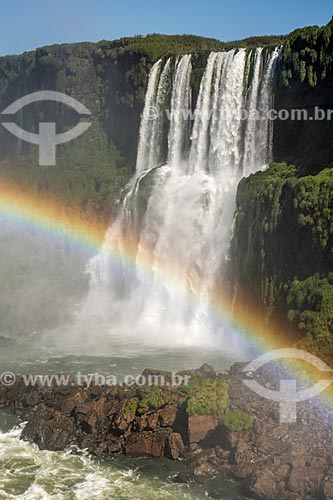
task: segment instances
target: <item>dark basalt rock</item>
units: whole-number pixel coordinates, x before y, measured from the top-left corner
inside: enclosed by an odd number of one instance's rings
[[[76,386],[26,387],[21,378],[11,387],[0,386],[0,408],[10,408],[24,420],[28,422],[23,431],[22,438],[34,441],[41,449],[60,450],[72,445],[87,449],[90,454],[100,457],[110,457],[121,452],[130,457],[165,457],[172,459],[186,458],[192,473],[177,476],[173,480],[177,482],[187,482],[195,479],[201,482],[216,476],[235,479],[242,484],[245,495],[265,500],[319,500],[333,500],[333,435],[330,423],[330,413],[314,401],[298,404],[298,420],[296,424],[279,424],[277,404],[263,399],[248,390],[242,381],[242,364],[237,364],[224,376],[229,381],[229,405],[232,410],[243,410],[254,416],[253,428],[236,431],[226,428],[214,415],[192,415],[188,417],[186,411],[186,397],[175,387],[169,386],[159,389],[158,397],[152,397],[147,405],[147,392],[140,387],[80,387]],[[267,382],[270,376],[266,371],[259,383]],[[211,369],[203,369],[202,373],[211,373]]]
[[[213,415],[193,415],[188,417],[188,426],[189,438],[190,444],[196,443],[200,443],[214,440],[215,432],[219,425],[218,419]]]

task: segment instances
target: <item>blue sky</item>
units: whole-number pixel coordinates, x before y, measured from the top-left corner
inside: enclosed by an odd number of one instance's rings
[[[15,54],[49,44],[82,41],[94,41],[155,32],[171,34],[188,33],[217,38],[225,41],[242,38],[253,35],[276,34],[287,33],[296,28],[311,24],[325,24],[331,19],[333,12],[332,0],[246,0],[128,0],[4,0],[1,5],[0,54]]]

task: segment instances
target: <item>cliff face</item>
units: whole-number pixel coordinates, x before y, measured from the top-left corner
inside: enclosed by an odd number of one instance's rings
[[[191,80],[194,106],[209,51],[241,47],[253,48],[258,45],[272,47],[283,43],[275,85],[275,106],[277,110],[294,108],[311,109],[315,106],[325,109],[333,109],[333,78],[332,74],[333,56],[332,21],[324,28],[315,27],[298,30],[286,37],[258,37],[227,43],[194,36],[175,36],[153,35],[121,39],[113,42],[67,44],[44,47],[21,55],[0,58],[0,109],[2,110],[20,97],[38,90],[55,90],[69,95],[86,105],[91,112],[93,125],[86,133],[73,142],[57,147],[57,169],[40,168],[37,159],[37,148],[17,139],[4,128],[0,126],[0,175],[24,183],[27,189],[53,196],[74,208],[84,211],[91,210],[101,219],[107,220],[122,187],[132,174],[135,163],[140,121],[149,71],[156,59],[192,52],[193,70]],[[316,172],[331,164],[333,121],[309,121],[277,120],[274,124],[274,160],[287,161],[302,167],[305,173]],[[34,132],[38,130],[40,121],[56,121],[58,132],[70,129],[79,120],[76,112],[62,105],[48,103],[31,104],[28,111],[18,112],[15,120],[23,129]],[[4,159],[10,160],[10,165],[3,163]]]
[[[249,300],[266,311],[271,323],[279,325],[296,338],[301,340],[301,344],[321,354],[331,355],[333,347],[333,252],[332,225],[333,207],[333,168],[326,168],[333,165],[333,115],[331,120],[277,120],[274,124],[273,156],[275,161],[286,161],[296,166],[289,166],[285,163],[271,165],[268,170],[245,179],[238,185],[236,227],[232,246],[233,272],[238,285],[239,299],[249,305]],[[325,111],[333,109],[333,21],[323,28],[313,27],[297,30],[287,37],[279,59],[275,84],[275,109],[304,110],[312,117],[316,106]]]
[[[91,120],[93,124],[88,131],[74,141],[57,147],[57,164],[55,169],[38,167],[37,146],[20,141],[4,128],[0,126],[0,176],[25,185],[25,189],[55,197],[66,205],[84,212],[89,209],[98,217],[107,221],[121,189],[134,171],[140,122],[149,72],[154,62],[159,58],[176,57],[181,54],[191,53],[193,69],[191,81],[194,105],[197,96],[201,79],[209,52],[233,46],[253,47],[259,45],[273,46],[281,42],[281,37],[259,37],[229,44],[216,40],[187,35],[178,36],[150,35],[145,37],[126,38],[111,42],[67,44],[44,47],[21,55],[0,58],[0,107],[1,111],[20,97],[39,90],[54,90],[70,95],[86,106],[92,113]],[[57,133],[70,129],[78,120],[78,114],[66,106],[48,102],[29,105],[29,109],[19,111],[14,119],[26,131],[37,132],[40,121],[51,121],[57,123]],[[3,161],[10,160],[10,169]]]
[[[260,45],[273,46],[284,44],[277,68],[274,95],[275,109],[305,109],[310,112],[316,106],[324,110],[333,109],[333,41],[332,21],[324,28],[315,27],[298,30],[286,37],[255,38],[228,44],[213,40],[189,36],[170,37],[155,35],[94,44],[89,43],[44,47],[23,55],[0,58],[0,111],[23,95],[42,89],[64,92],[86,105],[91,112],[93,125],[85,134],[70,143],[57,147],[57,167],[39,167],[37,147],[20,141],[0,126],[0,178],[20,185],[24,190],[58,200],[65,210],[72,210],[95,217],[106,226],[122,187],[126,184],[134,169],[140,121],[149,70],[157,59],[191,52],[193,56],[192,88],[194,106],[208,53],[212,50],[226,49],[239,46],[252,47]],[[278,120],[274,122],[273,160],[294,164],[295,168],[274,165],[268,172],[243,180],[239,188],[237,221],[233,247],[233,268],[242,298],[254,297],[256,303],[265,307],[272,317],[289,318],[293,330],[318,338],[319,331],[331,332],[330,307],[325,305],[331,295],[332,247],[331,227],[332,201],[331,195],[332,181],[330,171],[320,172],[333,163],[333,115],[331,120]],[[31,105],[29,112],[18,114],[17,121],[27,131],[37,131],[39,121],[56,121],[58,132],[71,128],[77,121],[77,115],[66,106]],[[328,311],[323,326],[317,322],[323,308]],[[83,271],[81,263],[74,277],[73,283]],[[312,295],[316,289],[322,298]],[[303,289],[301,299],[298,289]]]
[[[333,196],[333,169],[327,169],[314,176],[299,177],[296,167],[291,167],[286,164],[272,164],[267,171],[261,172],[242,180],[238,188],[236,223],[232,249],[234,275],[239,287],[239,299],[246,302],[251,296],[256,306],[265,308],[272,322],[278,320],[300,338],[306,336],[308,344],[321,345],[325,350],[332,347],[333,321],[333,229],[332,218]]]
[[[273,156],[275,161],[281,162],[286,161],[289,163],[298,165],[304,174],[309,173],[315,173],[333,164],[333,144],[332,140],[333,132],[333,112],[330,120],[293,120],[289,119],[285,121],[277,120],[274,124],[274,133]],[[315,106],[324,112],[329,110],[333,110],[333,76],[331,75],[313,89],[300,83],[295,84],[292,88],[280,87],[276,90],[274,107],[279,111],[284,109],[289,110],[295,109],[302,110],[306,110],[312,118]]]
[[[41,167],[38,161],[38,147],[19,140],[0,125],[0,199],[4,190],[11,194],[10,199],[23,208],[27,200],[33,200],[38,215],[43,219],[44,207],[57,206],[55,221],[46,212],[46,226],[30,217],[24,219],[19,208],[18,220],[12,223],[11,208],[1,211],[0,278],[3,293],[0,303],[0,332],[4,335],[27,335],[34,331],[44,330],[70,321],[84,299],[89,280],[84,268],[91,256],[97,252],[122,189],[134,171],[141,113],[143,106],[149,72],[153,63],[160,57],[175,56],[184,52],[199,52],[192,57],[195,61],[195,77],[191,85],[196,93],[209,51],[221,47],[223,43],[213,40],[189,36],[173,37],[151,36],[146,38],[138,37],[110,42],[67,44],[41,48],[21,55],[0,58],[0,112],[21,97],[39,90],[53,90],[67,94],[86,106],[90,111],[92,125],[83,135],[56,148],[56,167]],[[29,105],[8,119],[29,132],[38,132],[40,122],[55,122],[57,134],[70,129],[78,122],[79,115],[68,106],[48,101]],[[62,234],[60,220],[70,229],[69,234]],[[75,233],[80,227],[85,236],[82,243]],[[91,238],[92,244],[86,243]]]
[[[308,116],[308,120],[300,119],[277,120],[274,124],[274,140],[273,155],[275,161],[285,161],[295,164],[301,168],[302,173],[316,173],[322,169],[332,165],[333,151],[332,135],[333,131],[333,112],[329,120],[323,117],[323,113],[333,109],[333,20],[327,25],[321,28],[315,26],[297,30],[289,35],[285,40],[277,68],[274,97],[274,106],[276,110],[305,110]],[[315,106],[322,110],[322,118],[315,121],[314,110]]]
[[[11,199],[22,204],[22,213],[27,200],[33,200],[42,218],[43,208],[53,204],[58,208],[53,226],[52,218],[46,218],[46,227],[34,220],[19,218],[13,225],[10,211],[1,211],[0,274],[3,294],[0,303],[0,330],[3,335],[25,335],[71,321],[87,290],[89,277],[84,272],[87,261],[97,250],[75,238],[75,227],[83,227],[86,235],[96,235],[96,228],[101,227],[101,235],[106,230],[113,208],[122,188],[128,180],[134,167],[140,116],[150,64],[148,57],[139,53],[125,52],[107,42],[99,44],[81,44],[46,47],[18,56],[0,58],[0,111],[20,97],[39,90],[55,90],[70,95],[86,106],[91,112],[92,125],[82,136],[66,144],[57,146],[55,167],[43,167],[38,165],[38,146],[19,141],[0,125],[0,198],[3,189],[13,193]],[[57,134],[72,128],[78,121],[78,114],[67,106],[48,102],[31,104],[16,115],[13,120],[27,131],[38,132],[39,121],[56,122]],[[73,230],[73,234],[63,235],[58,220]]]
[[[21,56],[5,57],[0,59],[0,106],[2,110],[20,97],[39,90],[54,90],[70,95],[86,106],[92,113],[92,125],[88,131],[74,141],[57,147],[57,164],[55,169],[39,167],[37,147],[17,139],[4,128],[0,126],[0,160],[9,159],[11,164],[1,162],[0,175],[26,185],[26,189],[53,196],[74,208],[85,211],[90,207],[98,216],[108,219],[113,205],[119,194],[121,188],[127,181],[134,167],[140,117],[150,63],[148,56],[128,51],[123,53],[108,42],[98,44],[80,44],[45,47]],[[47,102],[28,105],[28,109],[17,113],[16,122],[27,131],[37,132],[40,121],[56,121],[57,133],[70,129],[78,122],[78,114],[66,105]]]

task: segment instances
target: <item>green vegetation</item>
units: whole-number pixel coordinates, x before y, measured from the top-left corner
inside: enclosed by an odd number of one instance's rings
[[[143,397],[138,404],[137,413],[140,415],[156,410],[162,407],[167,403],[167,399],[164,394],[163,390],[159,387],[155,385],[151,386],[143,387],[139,390],[143,393]]]
[[[226,48],[244,48],[251,49],[259,47],[270,48],[274,48],[284,43],[286,36],[284,35],[272,35],[268,36],[257,36],[249,37],[245,39],[238,41],[231,41],[226,43]]]
[[[21,96],[37,90],[45,89],[63,92],[74,97],[88,107],[92,114],[92,126],[83,136],[65,145],[57,147],[57,166],[53,168],[42,168],[38,166],[37,147],[22,142],[19,150],[17,139],[4,129],[0,128],[0,160],[10,160],[4,164],[0,163],[0,174],[2,178],[19,182],[26,190],[56,198],[73,208],[91,212],[106,220],[120,193],[122,187],[126,184],[134,169],[140,120],[149,72],[153,63],[159,58],[175,57],[184,53],[193,53],[193,72],[191,80],[194,98],[198,93],[201,79],[209,52],[235,46],[255,46],[258,42],[269,43],[274,39],[259,38],[228,44],[217,40],[189,35],[172,36],[154,34],[143,37],[139,36],[112,41],[47,46],[21,55],[0,58],[0,109],[4,108]],[[32,132],[37,130],[39,121],[54,121],[56,116],[57,130],[62,131],[72,127],[77,121],[76,115],[63,105],[52,106],[34,105],[24,118],[24,128]]]
[[[305,336],[299,343],[299,346],[307,349],[319,355],[329,355],[333,353],[333,273],[329,273],[327,278],[320,278],[318,273],[305,280],[301,281],[294,279],[288,289],[286,300],[288,309],[287,314],[288,321],[299,329],[299,331],[304,332]]]
[[[127,401],[127,403],[124,409],[124,415],[135,415],[138,406],[139,400],[137,397],[133,397]]]
[[[191,53],[193,69],[191,80],[195,102],[209,51],[241,47],[251,48],[259,45],[272,46],[282,40],[278,37],[255,37],[240,41],[224,43],[218,40],[189,35],[173,35],[152,34],[145,36],[137,36],[111,41],[103,40],[97,43],[82,43],[45,46],[18,56],[0,57],[0,109],[4,108],[21,96],[40,89],[54,90],[71,95],[88,107],[92,114],[93,125],[83,136],[67,145],[57,147],[57,165],[54,169],[38,167],[37,147],[22,142],[19,150],[17,140],[1,127],[0,132],[0,160],[10,160],[10,166],[0,164],[0,175],[5,179],[9,178],[24,185],[27,190],[55,197],[74,208],[89,210],[106,220],[121,190],[132,174],[135,164],[140,119],[147,83],[148,75],[152,65],[158,58],[176,57],[181,54]],[[53,121],[56,114],[57,130],[62,131],[72,127],[78,119],[64,106],[45,107],[34,105],[24,119],[24,128],[32,132],[37,130],[39,121]]]
[[[205,378],[191,374],[188,385],[182,385],[176,389],[179,403],[186,403],[186,410],[188,415],[213,415],[217,417],[220,424],[234,431],[238,431],[251,428],[253,424],[253,419],[249,414],[243,411],[231,411],[228,406],[228,389],[229,385],[227,381],[213,378]],[[152,386],[144,386],[137,389],[137,396],[133,397],[128,400],[124,409],[124,415],[142,415],[153,412],[166,405],[170,400],[170,392],[160,387],[154,385]],[[166,381],[171,376],[171,372],[160,372],[157,370],[149,370],[150,375],[154,374],[159,376],[163,375]]]
[[[314,174],[327,167],[331,166],[333,155],[333,144],[332,140],[333,124],[331,119],[314,120],[314,107],[327,111],[332,108],[331,90],[333,81],[333,19],[327,25],[322,27],[314,26],[296,30],[286,37],[277,65],[277,70],[275,74],[275,89],[274,106],[276,110],[291,109],[307,110],[310,119],[304,120],[278,120],[274,122],[274,158],[278,161],[285,161],[303,168],[302,174]]]
[[[187,404],[187,413],[189,416],[194,415],[212,415],[216,416],[221,424],[234,431],[251,428],[253,424],[253,420],[251,416],[245,412],[241,411],[231,411],[228,407],[228,390],[229,384],[225,380],[206,378],[194,377],[187,388],[188,395]]]
[[[149,58],[150,62],[154,62],[160,58],[175,55],[205,51],[209,52],[215,50],[221,50],[226,45],[218,40],[191,35],[174,35],[150,34],[145,36],[138,35],[133,37],[122,38],[118,40],[109,42],[105,41],[99,42],[98,45],[107,48],[108,54],[114,57],[117,57],[125,52],[136,53]]]
[[[124,161],[118,150],[112,143],[107,141],[104,133],[96,126],[90,128],[83,136],[72,143],[57,148],[57,165],[53,167],[39,167],[38,162],[38,152],[37,148],[31,150],[30,154],[19,158],[17,162],[5,163],[0,170],[2,179],[6,179],[20,185],[29,192],[41,193],[45,196],[61,201],[63,205],[84,212],[89,212],[96,215],[103,220],[108,220],[111,212],[123,186],[127,183],[129,176],[128,170],[125,166]]]
[[[145,36],[138,35],[133,37],[123,38],[110,42],[100,42],[96,45],[107,47],[111,54],[116,57],[126,52],[137,53],[148,57],[151,62],[153,62],[160,58],[189,53],[208,52],[240,47],[249,48],[253,48],[261,46],[266,47],[272,47],[280,44],[284,41],[284,36],[270,36],[252,37],[242,40],[228,42],[224,42],[214,39],[191,35],[175,35],[149,34]]]
[[[189,398],[187,402],[187,411],[188,415],[198,414],[199,415],[207,415],[209,414],[216,415],[220,420],[223,416],[228,404],[228,383],[224,381],[216,379],[203,379],[198,383],[191,386]]]
[[[27,191],[58,199],[66,206],[96,216],[106,222],[122,189],[134,171],[140,120],[149,71],[158,58],[176,57],[184,53],[192,53],[191,85],[195,102],[209,51],[243,47],[250,49],[259,46],[270,48],[283,43],[279,67],[276,97],[277,109],[289,107],[291,101],[306,105],[309,92],[324,103],[329,102],[332,79],[333,53],[333,19],[327,26],[306,28],[295,31],[286,37],[253,37],[242,41],[226,42],[188,35],[171,36],[155,34],[94,43],[67,44],[44,47],[21,55],[0,58],[0,106],[1,110],[21,96],[40,89],[55,90],[69,94],[87,106],[92,113],[92,126],[84,135],[68,144],[57,147],[57,166],[43,168],[38,165],[38,147],[21,144],[1,126],[0,131],[0,176],[22,186]],[[275,125],[275,135],[281,142],[278,156],[298,165],[305,163],[304,171],[285,163],[272,164],[268,170],[242,181],[238,189],[236,230],[233,244],[234,270],[245,296],[253,296],[255,302],[266,307],[272,320],[278,316],[314,351],[319,345],[327,351],[332,350],[332,281],[331,276],[333,261],[333,168],[321,170],[332,158],[332,123],[308,121],[289,125],[285,122]],[[208,394],[224,389],[205,385],[197,380],[188,388],[179,388],[188,400],[188,411],[223,413],[224,399],[208,401]],[[39,121],[57,121],[58,132],[71,128],[78,119],[65,108],[44,109],[42,105],[33,107],[25,118],[23,126],[27,130],[36,132]],[[140,412],[164,402],[158,391],[145,396],[140,403]],[[139,197],[140,213],[144,213],[152,178],[148,176],[141,186]],[[192,391],[197,384],[198,398]],[[303,175],[310,172],[317,175]]]
[[[333,38],[332,34],[333,28],[333,19],[324,27],[312,26],[296,30],[289,35],[285,40],[280,60],[280,74],[281,80],[286,87],[300,83],[304,83],[310,87],[314,87],[327,77],[333,66]]]
[[[326,169],[314,176],[299,176],[296,167],[283,164],[272,164],[267,171],[258,173],[241,181],[238,191],[236,225],[233,243],[233,266],[244,297],[252,297],[257,306],[264,306],[272,321],[282,320],[286,328],[294,332],[296,338],[313,350],[318,348],[333,352],[333,293],[332,280],[333,258],[333,169]]]
[[[253,428],[253,417],[249,414],[240,410],[235,411],[226,411],[224,415],[222,416],[221,423],[230,430],[238,432],[242,430],[249,429]]]
[[[22,185],[25,190],[56,198],[66,206],[93,214],[105,220],[109,219],[111,210],[121,190],[131,176],[131,151],[125,149],[112,129],[110,124],[106,124],[110,111],[110,104],[106,104],[109,81],[104,81],[99,73],[104,69],[96,61],[96,47],[92,44],[74,44],[41,48],[21,56],[6,57],[0,58],[0,104],[2,108],[16,100],[18,95],[23,95],[35,90],[52,89],[67,93],[86,105],[92,113],[92,125],[85,134],[71,142],[57,147],[57,165],[52,168],[48,167],[44,168],[38,165],[38,148],[23,142],[19,151],[17,140],[2,129],[0,133],[0,159],[10,160],[0,165],[0,175],[4,180],[9,179],[15,183]],[[57,130],[62,131],[72,127],[77,121],[77,115],[67,106],[50,104],[46,105],[32,105],[30,113],[25,113],[23,126],[26,130],[36,131],[40,120],[57,121]]]

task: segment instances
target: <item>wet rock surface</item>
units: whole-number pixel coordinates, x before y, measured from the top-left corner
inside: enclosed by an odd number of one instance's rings
[[[235,431],[221,424],[215,415],[187,415],[186,398],[178,388],[171,386],[146,390],[141,387],[96,386],[84,387],[72,386],[28,387],[20,379],[11,387],[0,386],[0,407],[10,409],[27,422],[21,437],[34,441],[41,449],[60,450],[72,445],[87,449],[93,455],[100,457],[109,457],[121,452],[130,457],[167,457],[175,460],[185,458],[191,467],[193,473],[176,476],[175,482],[202,481],[217,476],[231,478],[241,483],[245,497],[271,500],[306,500],[314,499],[333,500],[333,450],[332,413],[316,399],[297,405],[297,423],[279,424],[279,408],[277,403],[263,399],[248,389],[243,382],[242,364],[235,364],[229,372],[217,373],[206,365],[201,369],[188,372],[195,376],[221,378],[229,382],[229,407],[233,410],[243,410],[253,416],[253,428]],[[273,377],[265,373],[260,383],[274,385]]]

